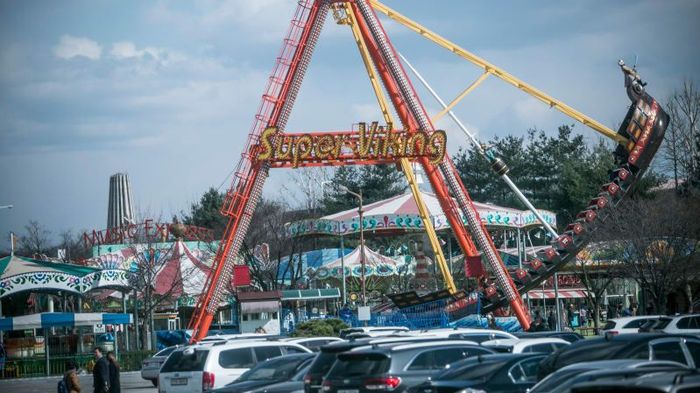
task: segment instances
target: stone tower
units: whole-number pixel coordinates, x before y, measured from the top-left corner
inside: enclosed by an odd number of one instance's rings
[[[113,228],[132,223],[134,219],[132,202],[129,179],[127,173],[117,173],[110,177],[108,216],[107,228]]]

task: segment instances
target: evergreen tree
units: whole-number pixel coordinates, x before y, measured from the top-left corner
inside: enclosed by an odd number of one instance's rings
[[[183,223],[189,225],[193,225],[214,230],[214,239],[220,239],[225,229],[227,222],[227,218],[220,213],[224,198],[224,194],[219,192],[214,187],[205,192],[198,203],[192,203],[189,214],[183,213],[182,218]]]

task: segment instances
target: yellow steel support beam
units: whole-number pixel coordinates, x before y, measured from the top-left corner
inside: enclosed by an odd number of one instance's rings
[[[569,106],[561,101],[554,98],[519,79],[502,69],[492,64],[432,31],[392,9],[377,0],[369,0],[374,9],[386,15],[390,18],[405,26],[431,41],[480,67],[485,71],[505,81],[576,120],[627,147],[629,141],[604,125]]]
[[[488,72],[485,72],[471,84],[451,102],[441,111],[432,117],[431,121],[434,123],[451,110],[454,106],[479,85],[490,75]]]
[[[444,279],[446,289],[453,293],[457,291],[453,278],[449,270],[427,208],[424,202],[416,180],[415,175],[409,160],[404,158],[400,160],[401,168],[405,175],[417,206],[431,246],[435,255],[436,262]],[[378,79],[370,56],[356,22],[356,17],[350,7],[346,5],[346,11],[355,40],[357,45],[384,118],[385,122],[393,124],[392,117],[389,111],[389,107]]]

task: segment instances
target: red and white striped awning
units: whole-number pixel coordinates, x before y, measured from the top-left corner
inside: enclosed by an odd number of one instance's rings
[[[586,298],[586,289],[559,289],[559,298]],[[545,290],[532,290],[528,292],[530,299],[555,299],[555,291],[552,289],[547,289]],[[523,294],[523,298],[525,297]]]

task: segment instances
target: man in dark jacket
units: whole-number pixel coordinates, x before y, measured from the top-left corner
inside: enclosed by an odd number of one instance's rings
[[[109,393],[109,367],[107,359],[103,355],[101,347],[95,347],[94,350],[95,358],[96,362],[93,369],[93,384],[95,393]]]

